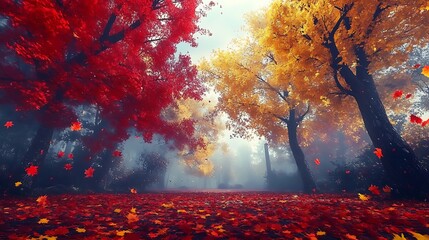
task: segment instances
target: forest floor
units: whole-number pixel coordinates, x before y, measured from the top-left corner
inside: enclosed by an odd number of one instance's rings
[[[164,193],[124,194],[56,195],[44,197],[12,198],[7,197],[0,199],[0,239],[212,239],[216,238],[233,239],[270,239],[274,238],[293,239],[365,239],[396,239],[428,239],[429,229],[429,203],[409,201],[394,201],[378,199],[362,200],[356,195],[342,195],[314,194],[310,195],[261,192],[168,192]]]

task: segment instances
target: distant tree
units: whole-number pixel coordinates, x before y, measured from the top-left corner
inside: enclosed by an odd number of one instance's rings
[[[231,50],[218,50],[208,62],[203,62],[200,66],[202,74],[208,83],[212,85],[220,95],[218,106],[219,110],[227,113],[230,119],[229,124],[234,133],[241,137],[247,137],[253,132],[260,136],[264,136],[270,141],[278,142],[287,141],[293,154],[298,170],[303,182],[303,190],[308,193],[316,191],[316,185],[300,145],[301,140],[298,136],[298,127],[302,124],[304,119],[310,112],[310,106],[306,104],[306,100],[295,93],[293,84],[279,86],[277,82],[288,81],[275,73],[285,71],[284,67],[269,50],[258,44],[261,36],[257,33],[261,26],[255,22],[249,22],[250,36],[246,39],[240,39],[233,45]],[[256,18],[261,16],[252,16]]]

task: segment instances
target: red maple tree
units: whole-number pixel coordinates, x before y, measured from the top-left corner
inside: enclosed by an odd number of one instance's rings
[[[17,110],[38,110],[40,122],[45,129],[39,130],[22,162],[32,162],[39,163],[44,160],[45,154],[35,154],[43,150],[47,152],[54,128],[66,128],[78,120],[74,108],[80,105],[93,105],[100,109],[100,115],[107,123],[109,130],[97,132],[97,141],[85,141],[92,143],[92,148],[96,150],[112,146],[128,137],[128,129],[133,126],[145,136],[145,140],[150,141],[154,133],[158,133],[175,142],[179,147],[186,143],[197,144],[197,140],[191,139],[193,128],[192,121],[173,123],[165,121],[160,114],[177,98],[192,98],[199,99],[204,90],[196,76],[196,68],[192,64],[188,55],[176,55],[176,45],[182,41],[195,45],[193,34],[198,31],[197,21],[202,14],[195,9],[201,4],[200,0],[179,1],[167,0],[151,0],[133,1],[111,0],[89,1],[80,0],[70,1],[34,0],[19,2],[7,0],[0,3],[0,15],[6,16],[8,29],[1,36],[8,48],[7,54],[17,61],[1,62],[0,67],[0,88],[2,92],[0,102],[16,104]]]

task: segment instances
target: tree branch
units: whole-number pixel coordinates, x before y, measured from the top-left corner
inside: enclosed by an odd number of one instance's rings
[[[307,103],[307,108],[305,112],[301,115],[297,117],[296,121],[298,124],[303,121],[304,117],[309,113],[310,109],[310,105],[308,104]]]

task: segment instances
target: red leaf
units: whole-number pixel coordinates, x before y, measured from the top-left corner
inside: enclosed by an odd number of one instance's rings
[[[72,153],[69,153],[68,156],[69,159],[73,159],[73,157],[74,157]]]
[[[423,122],[421,118],[413,114],[411,114],[410,117],[410,121],[411,123],[422,124],[422,122]]]
[[[38,172],[38,166],[30,165],[32,166],[30,166],[27,168],[25,170],[28,176],[35,176]]]
[[[370,191],[375,195],[380,195],[380,191],[378,187],[374,185],[371,184],[369,188],[367,189]]]
[[[61,226],[55,229],[45,231],[45,234],[51,236],[63,235],[67,235],[69,232],[68,228],[63,226]]]
[[[85,177],[86,178],[93,177],[94,171],[95,171],[94,168],[90,167],[84,171]]]
[[[58,159],[59,158],[62,158],[65,154],[63,151],[59,151],[57,154]]]
[[[428,123],[429,125],[429,117],[427,120],[423,121],[421,125],[423,126],[421,127],[425,127]]]
[[[320,165],[321,162],[320,161],[317,157],[314,161],[316,165]]]
[[[122,155],[121,151],[117,150],[116,149],[113,153],[113,156],[116,157],[121,157]]]
[[[396,99],[400,98],[400,96],[401,98],[403,94],[402,90],[396,90],[393,94],[393,98]]]
[[[64,169],[68,171],[70,171],[72,168],[72,164],[68,163],[66,165],[65,163]]]
[[[411,95],[413,94],[409,93],[404,97],[407,99],[411,98],[413,96]]]
[[[421,64],[416,64],[412,67],[415,69],[417,69],[421,67]]]
[[[7,128],[11,128],[10,127],[14,126],[14,125],[12,121],[8,121],[3,125]]]

